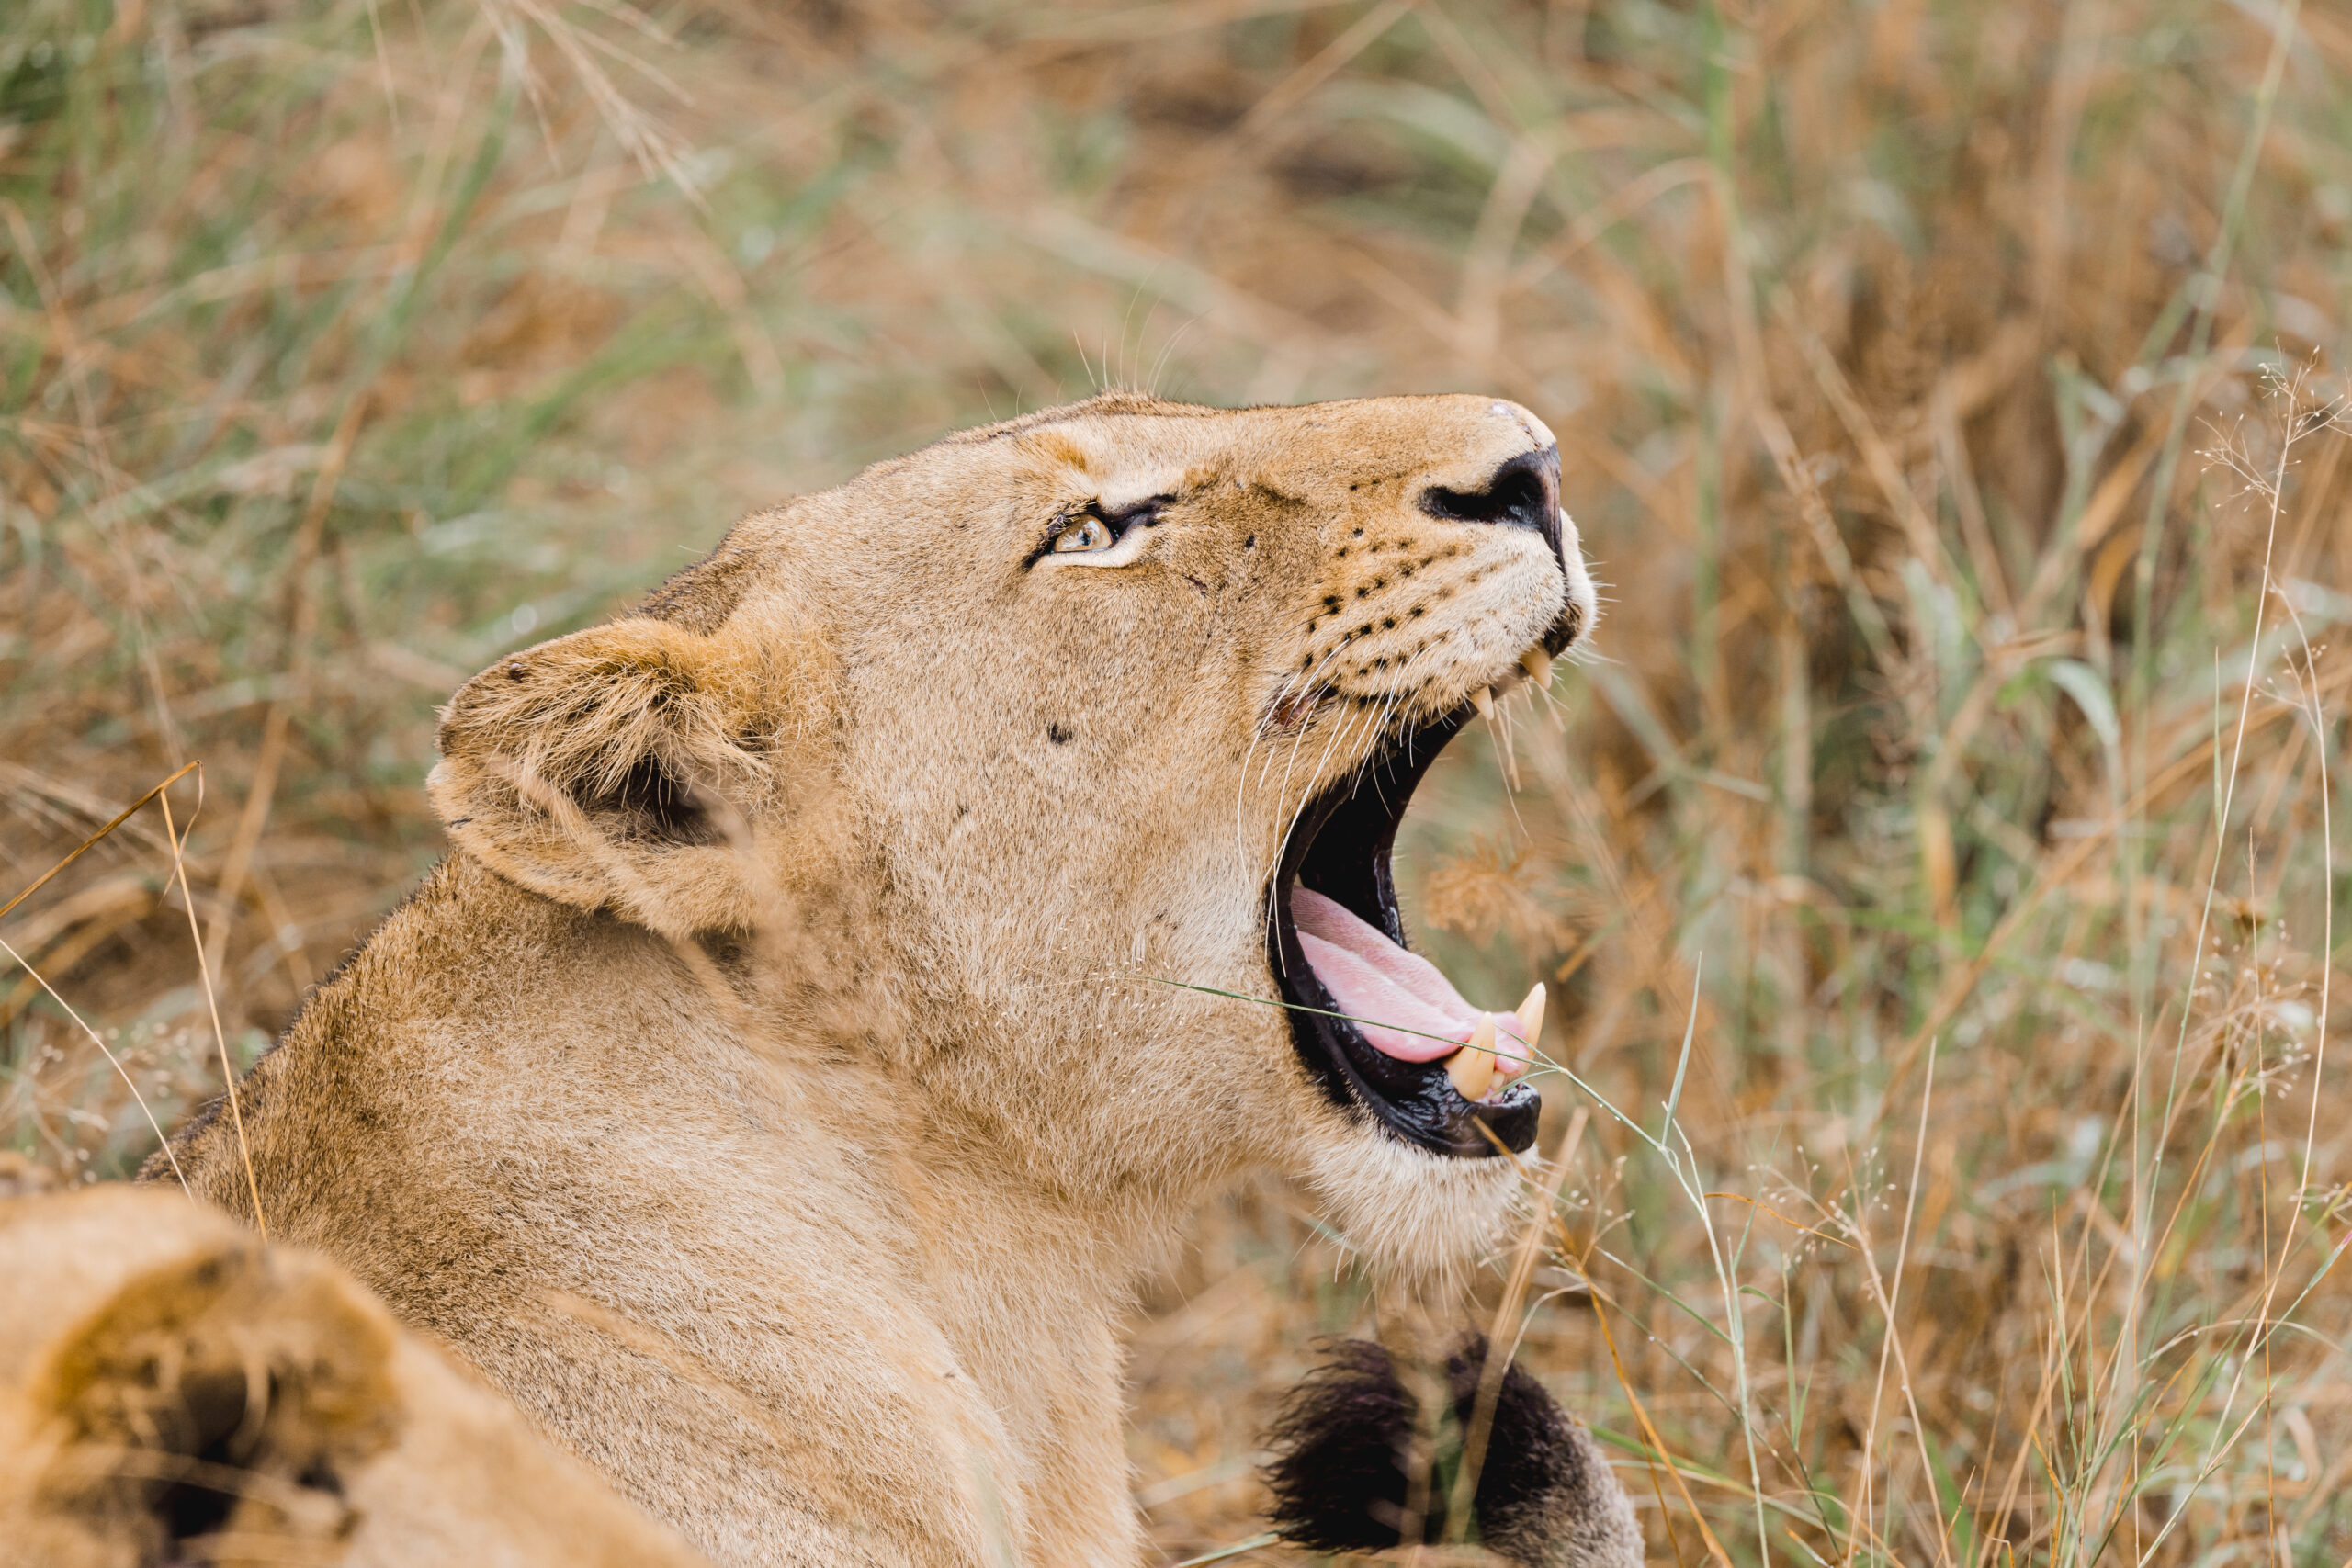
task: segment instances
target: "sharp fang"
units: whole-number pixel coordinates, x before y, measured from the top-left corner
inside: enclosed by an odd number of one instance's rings
[[[1532,682],[1540,690],[1549,690],[1552,671],[1552,658],[1540,646],[1530,648],[1521,657],[1521,664]]]
[[[1464,1100],[1475,1102],[1483,1100],[1491,1089],[1498,1063],[1492,1048],[1496,1039],[1496,1028],[1492,1015],[1484,1015],[1466,1045],[1446,1059],[1445,1069],[1450,1081]]]
[[[1521,1033],[1531,1056],[1537,1046],[1544,1017],[1547,993],[1544,983],[1536,982],[1515,1011]]]
[[[1473,696],[1472,701],[1480,716],[1491,721],[1495,712],[1492,690],[1490,686],[1478,690]]]

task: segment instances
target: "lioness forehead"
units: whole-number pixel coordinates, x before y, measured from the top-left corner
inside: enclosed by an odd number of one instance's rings
[[[1403,421],[1444,412],[1498,415],[1512,420],[1541,445],[1553,445],[1553,434],[1522,407],[1500,400],[1467,394],[1403,395],[1295,405],[1254,405],[1230,409],[1177,402],[1134,391],[1112,390],[1082,401],[1045,410],[950,435],[937,445],[965,445],[998,441],[1046,427],[1086,421],[1150,416],[1167,419],[1235,423],[1293,423],[1309,429],[1336,420],[1386,415]]]
[[[1044,410],[949,435],[936,445],[968,445],[1000,441],[1045,427],[1090,417],[1155,415],[1183,419],[1226,420],[1259,411],[1252,409],[1232,410],[1170,401],[1139,392],[1112,389],[1082,401]]]
[[[1426,470],[1453,457],[1474,468],[1491,463],[1498,452],[1555,446],[1554,434],[1525,409],[1505,400],[1463,394],[1437,394],[1224,409],[1172,402],[1133,392],[1109,392],[1090,400],[957,434],[876,469],[899,472],[920,468],[927,453],[1006,446],[1034,461],[1055,464],[1102,487],[1101,499],[1113,504],[1198,483],[1205,465],[1242,463],[1267,473],[1334,474],[1386,468]]]

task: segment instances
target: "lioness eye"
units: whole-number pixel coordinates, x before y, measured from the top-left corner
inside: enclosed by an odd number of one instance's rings
[[[1111,529],[1102,519],[1090,515],[1080,518],[1056,536],[1052,547],[1054,553],[1073,553],[1089,552],[1107,548],[1114,542]]]

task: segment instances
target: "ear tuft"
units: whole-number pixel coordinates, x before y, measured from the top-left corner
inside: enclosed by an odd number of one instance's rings
[[[1463,1433],[1480,1418],[1478,1393],[1488,1346],[1474,1336],[1443,1363],[1444,1409],[1430,1422],[1385,1348],[1367,1341],[1343,1341],[1287,1398],[1267,1437],[1275,1456],[1266,1471],[1276,1529],[1292,1543],[1323,1551],[1375,1551],[1401,1545],[1408,1534],[1425,1543],[1469,1538],[1525,1568],[1639,1568],[1642,1540],[1626,1497],[1591,1439],[1531,1374],[1513,1365],[1498,1379],[1468,1521],[1450,1517],[1451,1493],[1463,1459]]]
[[[770,755],[776,736],[806,716],[784,712],[808,695],[779,640],[705,636],[641,615],[592,628],[521,651],[468,682],[444,711],[439,735],[443,760],[428,781],[433,802],[459,848],[503,874],[544,895],[590,909],[610,906],[629,918],[677,936],[749,924],[750,890],[734,861],[733,829],[756,818],[772,783]]]
[[[254,1239],[231,1235],[192,1245],[159,1266],[130,1275],[85,1317],[44,1346],[40,1334],[21,1342],[22,1352],[40,1351],[27,1370],[22,1405],[55,1444],[48,1472],[36,1480],[36,1531],[80,1534],[95,1551],[72,1562],[191,1562],[208,1541],[259,1542],[311,1561],[333,1561],[356,1521],[344,1483],[398,1438],[408,1418],[390,1371],[394,1347],[388,1319],[350,1283],[311,1258],[265,1250]],[[87,1292],[86,1269],[66,1267],[67,1290]],[[37,1317],[11,1330],[60,1328]],[[41,1450],[11,1454],[19,1465]],[[37,1550],[28,1561],[62,1561]]]
[[[1641,1537],[1628,1500],[1591,1438],[1531,1374],[1514,1363],[1505,1369],[1496,1388],[1485,1458],[1477,1478],[1474,1506],[1479,1540],[1500,1557],[1535,1568],[1578,1568],[1641,1564]],[[1446,1363],[1454,1418],[1465,1427],[1477,1419],[1477,1401],[1490,1348],[1484,1337],[1472,1337]]]

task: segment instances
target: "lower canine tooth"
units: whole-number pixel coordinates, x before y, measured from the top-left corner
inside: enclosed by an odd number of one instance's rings
[[[1450,1081],[1461,1098],[1474,1102],[1484,1099],[1491,1088],[1496,1073],[1497,1060],[1492,1048],[1497,1036],[1492,1015],[1482,1015],[1476,1031],[1464,1047],[1446,1059],[1445,1069]]]

